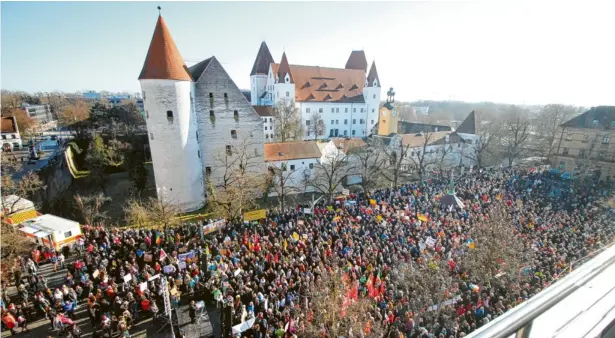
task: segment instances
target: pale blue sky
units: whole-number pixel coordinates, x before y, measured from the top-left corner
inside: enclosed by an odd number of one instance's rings
[[[266,41],[277,62],[284,49],[291,64],[343,67],[351,49],[365,49],[369,63],[375,58],[383,87],[394,86],[399,100],[446,99],[519,103],[563,103],[583,105],[615,104],[615,53],[613,17],[614,6],[608,2],[579,3],[457,2],[402,3],[370,2],[178,2],[1,2],[1,72],[2,88],[29,91],[80,91],[84,90],[139,91],[138,77],[153,33],[159,4],[173,37],[188,66],[215,54],[240,88],[248,88],[250,70],[261,40]]]

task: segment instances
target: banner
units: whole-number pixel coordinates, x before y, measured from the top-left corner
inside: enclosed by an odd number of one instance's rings
[[[152,262],[153,260],[153,255],[150,253],[145,253],[144,256],[144,261],[147,262]]]
[[[178,255],[178,260],[181,261],[186,261],[187,258],[194,259],[192,258],[196,257],[196,252],[193,250],[190,251],[190,252]]]
[[[225,221],[223,220],[219,220],[212,223],[203,226],[203,234],[206,235],[213,232],[223,229],[225,225]]]
[[[244,213],[243,216],[244,221],[252,221],[266,218],[266,209],[258,209],[260,210],[256,210]]]

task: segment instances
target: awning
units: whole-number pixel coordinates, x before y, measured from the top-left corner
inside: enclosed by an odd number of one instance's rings
[[[24,226],[24,227],[19,228],[19,230],[28,234],[33,234],[39,231],[40,231],[40,229],[35,227],[28,226]]]
[[[40,231],[39,231],[33,234],[37,237],[40,238],[42,238],[47,237],[52,234],[46,231],[42,230]]]

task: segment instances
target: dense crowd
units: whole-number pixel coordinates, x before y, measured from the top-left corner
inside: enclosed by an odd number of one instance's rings
[[[321,324],[312,322],[309,293],[328,272],[341,270],[356,297],[371,299],[373,306],[358,319],[364,324],[363,329],[342,333],[346,337],[369,335],[377,331],[389,337],[462,337],[537,293],[568,271],[570,264],[600,246],[611,242],[614,236],[613,225],[597,202],[611,193],[610,183],[588,182],[578,187],[547,172],[508,170],[472,171],[453,180],[456,194],[464,205],[443,206],[439,199],[450,190],[450,179],[436,177],[427,181],[375,191],[368,197],[352,195],[343,199],[324,201],[308,213],[302,205],[288,210],[270,210],[265,219],[237,224],[223,222],[220,228],[198,224],[186,224],[166,231],[141,229],[120,230],[83,226],[84,237],[73,249],[59,253],[37,249],[31,255],[15,262],[13,271],[19,291],[18,305],[3,300],[3,324],[13,331],[17,326],[26,329],[28,320],[35,311],[48,317],[53,329],[72,329],[75,310],[79,306],[85,307],[96,336],[111,336],[114,331],[130,338],[130,328],[143,317],[160,315],[165,311],[160,279],[151,279],[159,274],[168,280],[171,307],[176,308],[182,303],[189,304],[190,317],[194,322],[199,310],[194,301],[202,300],[233,308],[232,326],[254,318],[254,324],[240,335],[248,337],[307,336],[307,327]],[[493,212],[493,208],[502,208],[511,215],[513,231],[520,237],[531,258],[519,274],[516,287],[505,287],[483,280],[466,278],[461,258],[473,243],[469,235],[473,225]],[[422,290],[398,284],[393,276],[401,265],[424,263],[434,259],[446,261],[457,286],[450,301],[434,312],[428,303],[419,308],[410,300]],[[65,266],[67,272],[63,287],[53,290],[47,288],[45,279],[36,274],[39,262],[47,258],[60,269]],[[79,256],[75,262],[64,264],[70,254]],[[323,324],[321,336],[332,336]],[[30,276],[22,282],[22,272]]]

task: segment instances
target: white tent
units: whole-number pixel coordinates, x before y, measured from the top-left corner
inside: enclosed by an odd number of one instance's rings
[[[446,195],[441,197],[439,203],[448,206],[456,206],[461,208],[465,207],[462,201],[454,194],[448,194]]]

